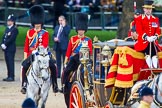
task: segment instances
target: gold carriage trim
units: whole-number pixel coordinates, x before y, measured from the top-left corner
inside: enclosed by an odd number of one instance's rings
[[[133,72],[133,65],[131,67],[125,68],[121,68],[119,65],[118,67],[118,71],[116,72],[123,75],[128,74],[132,74]]]
[[[119,87],[124,88],[129,88],[133,86],[133,81],[121,81],[116,79],[115,84],[114,86],[117,87],[121,88]]]
[[[114,85],[115,79],[115,77],[107,79],[105,81],[105,87],[109,86]]]

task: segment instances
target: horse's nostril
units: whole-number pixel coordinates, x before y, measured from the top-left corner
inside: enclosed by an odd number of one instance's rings
[[[43,81],[45,81],[49,78],[42,77]]]

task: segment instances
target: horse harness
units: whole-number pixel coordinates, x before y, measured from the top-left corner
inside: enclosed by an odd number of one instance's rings
[[[162,103],[158,100],[157,95],[158,92],[160,92],[160,96],[162,96],[162,90],[161,92],[158,85],[159,79],[159,75],[155,84],[155,94],[156,92],[155,96],[154,100],[153,100],[155,104],[161,108],[162,108]]]
[[[33,72],[31,72],[31,74],[34,80],[38,86],[39,88],[39,92],[41,90],[42,86],[45,81],[43,81],[42,85],[41,83],[40,85],[34,76],[38,76],[36,77],[41,78],[40,75],[36,75],[36,73],[34,71],[33,66],[31,66]],[[43,69],[45,68],[41,68],[41,70]]]

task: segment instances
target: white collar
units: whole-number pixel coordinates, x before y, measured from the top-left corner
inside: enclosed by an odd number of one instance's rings
[[[7,27],[10,29],[13,25],[11,25]]]
[[[146,15],[149,20],[151,16],[152,15]]]

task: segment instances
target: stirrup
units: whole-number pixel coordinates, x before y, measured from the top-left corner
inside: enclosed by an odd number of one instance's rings
[[[21,92],[22,94],[26,94],[27,84],[28,83],[24,82],[22,88],[21,87]]]
[[[26,87],[23,86],[21,90],[22,95],[23,94],[26,94]]]

